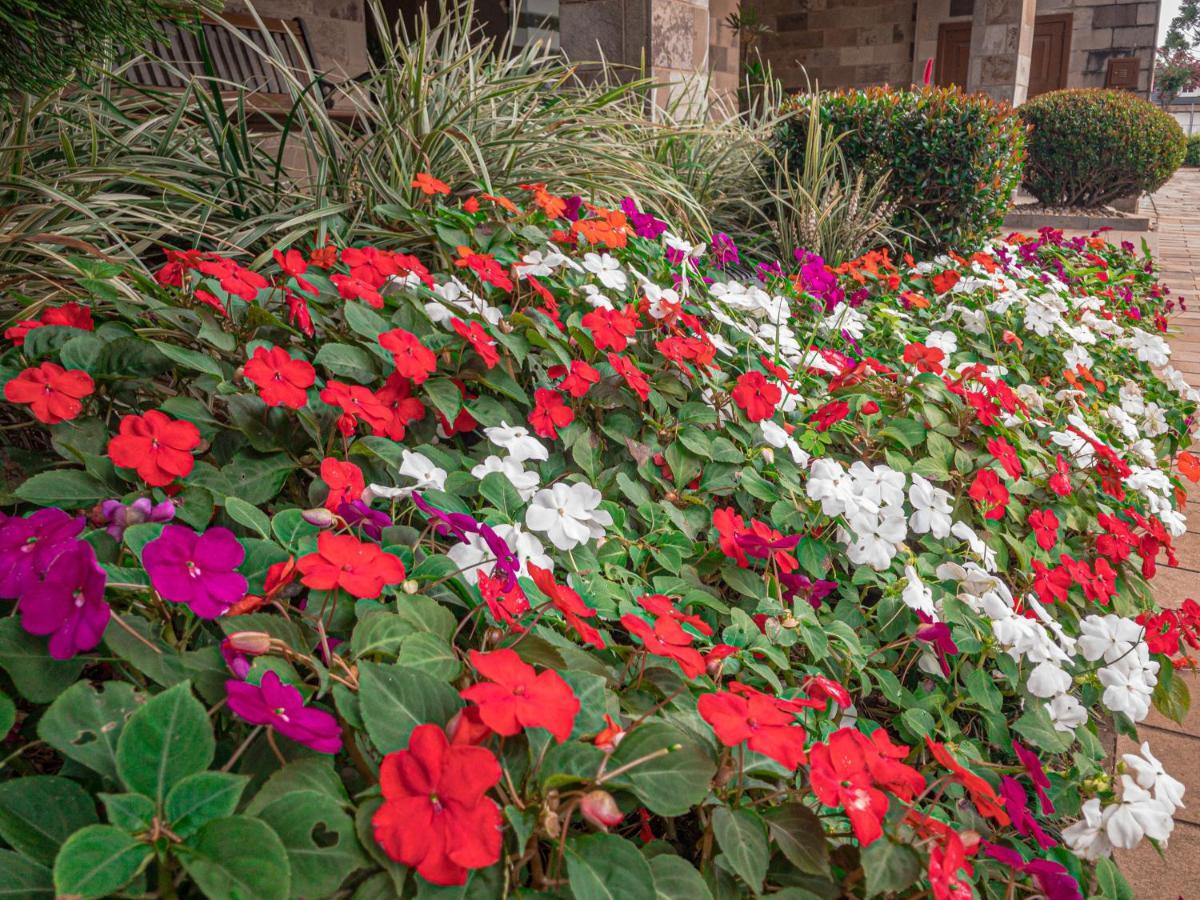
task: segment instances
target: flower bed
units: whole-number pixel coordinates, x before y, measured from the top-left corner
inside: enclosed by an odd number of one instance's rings
[[[601,210],[532,185],[521,203],[480,194],[455,204],[437,179],[421,176],[436,259],[370,247],[296,246],[255,267],[213,253],[171,250],[155,280],[83,257],[76,281],[6,330],[5,413],[43,423],[7,433],[15,508],[0,528],[0,596],[17,603],[0,631],[14,753],[0,791],[1,883],[88,897],[190,881],[207,896],[385,896],[466,882],[472,897],[529,889],[577,897],[691,897],[786,891],[788,896],[1000,896],[1014,884],[1056,898],[1120,894],[1110,849],[1168,839],[1183,790],[1144,747],[1111,770],[1097,732],[1107,722],[1131,736],[1153,706],[1179,717],[1188,697],[1174,670],[1197,645],[1198,608],[1157,612],[1147,582],[1185,528],[1172,460],[1197,477],[1200,463],[1184,452],[1197,396],[1170,365],[1163,335],[1172,305],[1135,249],[1045,234],[920,263],[876,252],[834,271],[814,257],[754,266],[727,240],[694,246],[633,205]]]

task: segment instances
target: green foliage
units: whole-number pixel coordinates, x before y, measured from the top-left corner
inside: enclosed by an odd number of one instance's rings
[[[1183,164],[1190,167],[1200,167],[1200,133],[1189,137],[1187,141],[1187,147],[1184,162]]]
[[[872,182],[886,182],[885,194],[897,206],[891,223],[927,250],[971,249],[990,237],[999,226],[1020,176],[1024,144],[1022,124],[1010,108],[980,95],[968,95],[956,88],[926,88],[918,90],[871,89],[820,94],[820,120],[840,136],[838,146],[851,170]],[[780,141],[793,169],[804,165],[811,99],[798,95],[786,108],[792,115],[780,132]]]
[[[1059,206],[1095,206],[1153,191],[1166,182],[1184,160],[1187,144],[1181,127],[1173,117],[1145,100],[1127,92],[1096,89],[1073,89],[1050,92],[1031,99],[1018,110],[1029,127],[1028,154],[1023,186],[1043,204]]]
[[[0,102],[11,93],[39,93],[60,87],[75,74],[81,74],[93,64],[112,54],[117,47],[140,47],[161,34],[163,20],[185,23],[194,19],[198,10],[213,6],[211,0],[186,0],[180,3],[161,0],[0,0]]]

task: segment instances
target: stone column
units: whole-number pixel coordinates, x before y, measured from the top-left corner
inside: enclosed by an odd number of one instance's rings
[[[1031,56],[1037,4],[1036,0],[975,0],[968,79],[968,92],[984,92],[994,99],[1018,105],[1026,99],[1030,74]]]
[[[612,63],[637,69],[645,62],[649,66],[650,29],[652,0],[559,0],[560,48],[569,59],[590,62],[605,60]]]

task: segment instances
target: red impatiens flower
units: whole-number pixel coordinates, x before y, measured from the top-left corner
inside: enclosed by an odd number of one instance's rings
[[[767,380],[761,372],[752,371],[739,376],[735,387],[731,393],[733,400],[751,422],[757,422],[773,417],[777,404],[782,400],[783,392],[779,386]]]
[[[815,744],[810,751],[810,779],[813,790],[820,802],[827,806],[844,808],[856,837],[864,846],[882,836],[882,823],[888,809],[887,791],[906,801],[911,801],[925,786],[925,780],[918,771],[900,761],[910,752],[907,746],[893,744],[885,729],[879,728],[868,736],[853,728],[842,728],[830,735],[826,742]]]
[[[325,530],[318,534],[317,550],[299,559],[296,565],[304,585],[317,590],[343,589],[354,597],[369,599],[377,598],[385,585],[402,583],[407,573],[401,559],[383,551],[376,544],[362,541],[350,535],[336,535]]]
[[[849,403],[844,400],[838,400],[827,403],[821,407],[809,417],[809,421],[813,423],[817,431],[824,432],[849,414]]]
[[[1003,518],[1010,496],[1008,489],[1001,481],[994,471],[990,469],[982,469],[977,474],[968,492],[970,497],[980,506],[985,519],[999,520]]]
[[[619,353],[625,350],[628,344],[628,339],[634,335],[640,322],[636,308],[631,305],[623,311],[607,309],[596,309],[582,316],[581,324],[590,332],[596,349],[601,350],[613,350]]]
[[[499,361],[499,355],[496,348],[496,343],[476,320],[468,324],[455,317],[452,321],[452,326],[457,333],[471,344],[473,348],[483,361],[488,369],[493,368]]]
[[[518,620],[520,616],[529,611],[530,607],[524,592],[518,584],[514,583],[511,588],[505,589],[506,579],[502,577],[494,577],[481,570],[478,574],[477,586],[481,596],[495,621],[517,631],[524,631]]]
[[[82,399],[94,392],[94,382],[86,372],[79,370],[65,370],[57,364],[48,361],[26,369],[4,385],[4,396],[11,403],[29,405],[32,415],[43,424],[53,425],[74,419],[82,410]]]
[[[237,296],[249,303],[254,301],[259,291],[269,285],[267,279],[229,259],[214,256],[207,259],[200,260],[197,264],[197,269],[202,273],[217,280],[223,290],[229,294]]]
[[[505,648],[486,653],[471,650],[470,663],[488,682],[480,682],[460,691],[461,697],[478,705],[481,721],[502,737],[516,735],[526,728],[546,728],[560,744],[569,738],[581,705],[568,683],[556,672],[549,670],[538,673],[513,650]]]
[[[1016,450],[1007,440],[1001,437],[989,439],[986,445],[988,451],[1001,465],[1009,477],[1015,480],[1020,478],[1023,473],[1023,467]]]
[[[506,273],[504,269],[491,255],[478,253],[465,246],[458,246],[457,251],[460,258],[454,261],[457,268],[470,268],[483,282],[510,292],[514,289],[513,283]]]
[[[422,172],[416,174],[410,186],[417,188],[428,196],[432,196],[436,194],[447,195],[451,192],[449,185],[428,173]]]
[[[910,343],[905,348],[903,355],[904,361],[917,367],[918,371],[925,373],[941,374],[943,370],[942,362],[945,358],[945,353],[942,349],[935,347],[929,347],[922,343]]]
[[[954,780],[963,785],[980,814],[993,819],[1003,826],[1009,824],[1009,819],[1000,798],[990,784],[980,776],[972,772],[957,761],[945,745],[934,741],[927,736],[925,740],[928,747],[937,761],[952,772]]]
[[[1058,528],[1060,523],[1052,509],[1033,511],[1028,517],[1028,523],[1033,530],[1038,544],[1043,550],[1051,551],[1057,543]]]
[[[377,288],[367,281],[352,275],[333,274],[330,278],[342,299],[348,301],[361,300],[373,308],[380,309],[385,305],[383,299]]]
[[[614,371],[622,377],[630,388],[644,401],[648,399],[650,390],[650,385],[644,373],[631,361],[615,353],[609,352],[607,358]]]
[[[392,353],[397,372],[417,384],[423,383],[437,368],[436,355],[421,343],[416,335],[406,330],[397,328],[380,334],[378,338],[379,345]]]
[[[330,488],[324,504],[326,509],[336,512],[343,503],[349,503],[361,499],[365,486],[364,478],[360,468],[353,463],[340,461],[332,457],[326,457],[321,464],[320,471],[321,479]]]
[[[582,641],[598,649],[605,649],[606,643],[598,631],[583,619],[594,618],[598,611],[587,606],[576,592],[567,585],[556,583],[551,572],[530,562],[526,566],[530,577],[541,592],[547,596],[555,608],[563,617],[566,622],[579,636]]]
[[[1050,568],[1040,561],[1035,559],[1031,561],[1035,573],[1033,589],[1038,596],[1039,601],[1044,604],[1066,601],[1073,583],[1070,573],[1062,566]]]
[[[319,296],[319,292],[315,286],[302,277],[307,271],[308,263],[298,250],[290,249],[283,253],[276,248],[273,252],[274,259],[286,276],[294,280],[298,289],[314,297]]]
[[[503,821],[498,805],[485,794],[501,780],[501,767],[490,750],[476,746],[451,744],[440,727],[424,723],[412,730],[407,749],[386,754],[379,770],[383,802],[372,818],[374,837],[390,858],[410,867],[432,885],[464,885],[470,870],[491,866],[500,859]]]
[[[408,424],[423,419],[427,409],[420,400],[412,396],[412,382],[398,373],[391,373],[384,385],[375,395],[382,407],[391,413],[391,418],[381,427],[371,426],[374,434],[387,437],[395,441],[404,441]]]
[[[70,327],[88,331],[95,330],[90,308],[77,303],[71,302],[58,307],[47,307],[37,320],[20,320],[4,332],[4,337],[18,347],[22,346],[28,333],[37,328],[48,326]]]
[[[620,622],[632,635],[640,639],[649,654],[675,660],[686,677],[692,679],[704,674],[706,666],[703,656],[691,646],[693,636],[684,631],[677,620],[668,616],[660,616],[652,626],[639,616],[627,614],[621,617]]]
[[[575,418],[574,412],[566,405],[561,395],[553,389],[541,388],[535,391],[534,398],[535,405],[528,418],[536,434],[545,438],[558,439],[558,429],[568,426]]]
[[[193,470],[194,462],[191,451],[200,444],[200,432],[193,423],[181,420],[174,420],[158,410],[151,410],[142,415],[127,415],[121,421],[118,434],[108,441],[108,455],[116,467],[135,469],[140,477],[150,486],[163,487],[177,478],[186,477]]]
[[[580,398],[586,395],[592,386],[598,383],[600,379],[600,372],[590,365],[580,360],[572,360],[569,369],[565,366],[553,366],[547,372],[550,378],[562,378],[556,388],[575,398]]]
[[[315,329],[309,307],[305,299],[285,287],[284,292],[284,298],[287,309],[288,322],[310,338],[315,335]]]
[[[319,394],[321,400],[329,405],[339,407],[343,412],[337,423],[340,432],[346,436],[352,435],[360,420],[365,421],[375,434],[384,434],[393,419],[392,413],[384,404],[381,398],[364,386],[358,385],[350,385],[334,380],[329,380]]]
[[[713,629],[698,615],[685,613],[676,607],[670,597],[662,594],[642,595],[636,600],[640,606],[656,618],[666,616],[675,620],[682,624],[689,624],[702,634],[710,637],[713,633]]]
[[[710,726],[723,745],[733,747],[745,742],[748,749],[770,757],[789,770],[794,770],[805,761],[804,747],[807,737],[805,730],[795,719],[795,714],[804,707],[804,703],[778,699],[739,682],[731,682],[728,690],[701,695],[698,701],[698,710],[701,716]]]
[[[315,369],[308,361],[291,357],[283,347],[266,348],[259,346],[243,368],[244,376],[258,387],[260,396],[267,406],[284,406],[299,410],[307,404],[307,389],[315,383]]]
[[[1050,477],[1048,483],[1049,489],[1059,496],[1067,496],[1071,494],[1072,490],[1069,465],[1061,454],[1056,454],[1056,473]]]
[[[960,281],[961,277],[959,272],[952,270],[946,270],[935,275],[931,278],[934,291],[938,294],[944,294],[953,288]]]

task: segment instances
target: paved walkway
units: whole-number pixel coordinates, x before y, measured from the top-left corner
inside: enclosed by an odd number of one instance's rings
[[[1192,709],[1181,726],[1153,712],[1138,728],[1166,769],[1187,786],[1186,807],[1177,814],[1175,830],[1163,859],[1147,844],[1137,851],[1118,854],[1117,860],[1139,900],[1200,900],[1200,678],[1194,673],[1182,674],[1191,690]],[[1158,224],[1154,239],[1161,277],[1174,294],[1187,299],[1189,310],[1173,318],[1173,361],[1193,385],[1200,385],[1200,169],[1182,169],[1157,194],[1142,203],[1157,212]],[[1200,486],[1189,485],[1189,532],[1176,542],[1180,566],[1160,569],[1153,583],[1161,607],[1176,608],[1189,596],[1200,601]],[[1117,752],[1130,752],[1135,749],[1132,742],[1122,737]]]

